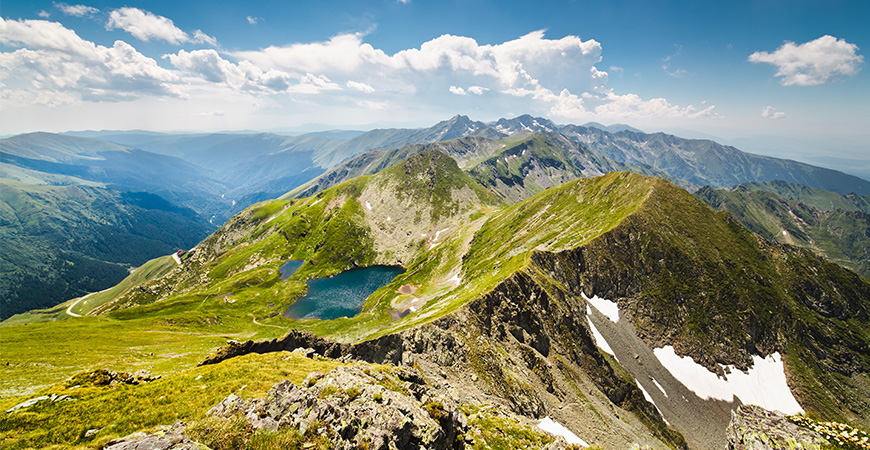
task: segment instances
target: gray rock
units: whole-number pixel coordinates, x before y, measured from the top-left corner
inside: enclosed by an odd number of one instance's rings
[[[183,433],[184,427],[183,423],[177,422],[171,427],[165,427],[151,434],[147,434],[140,432],[135,433],[120,439],[109,441],[104,449],[108,450],[209,450],[209,448],[199,443],[192,440]]]
[[[796,425],[781,413],[768,411],[758,406],[752,405],[742,405],[732,412],[732,418],[727,430],[728,450],[768,450],[791,449],[809,449],[818,450],[827,441],[819,434]]]
[[[384,371],[360,366],[338,367],[327,374],[311,373],[299,387],[286,380],[272,387],[264,398],[247,402],[233,394],[211,409],[210,414],[227,419],[239,413],[256,429],[273,430],[286,427],[297,427],[303,434],[313,424],[325,424],[322,433],[332,439],[336,448],[355,448],[361,446],[376,449],[413,449],[422,448],[440,450],[463,447],[462,436],[467,427],[467,419],[455,403],[424,383],[421,375],[415,369],[401,368]]]

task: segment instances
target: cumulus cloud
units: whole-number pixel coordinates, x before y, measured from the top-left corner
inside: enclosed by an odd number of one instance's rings
[[[41,104],[52,105],[75,102],[80,100],[109,101],[129,100],[146,96],[165,96],[184,97],[184,93],[178,75],[161,67],[152,59],[140,53],[124,41],[116,41],[112,47],[97,45],[81,38],[73,31],[64,27],[59,23],[40,20],[5,20],[0,17],[0,43],[21,48],[11,52],[0,53],[0,80],[14,90],[14,94],[8,92],[6,98],[23,102],[30,101]]]
[[[664,98],[657,98],[645,100],[634,94],[619,95],[611,92],[606,95],[606,103],[596,106],[594,110],[596,115],[609,117],[628,118],[662,117],[677,118],[686,118],[693,119],[718,116],[714,105],[708,106],[702,103],[701,108],[691,105],[684,107],[672,104]]]
[[[256,51],[225,52],[214,48],[179,51],[163,55],[170,67],[163,67],[122,40],[105,47],[83,39],[59,23],[44,21],[0,21],[0,42],[18,50],[0,54],[0,99],[7,103],[35,103],[56,105],[86,101],[113,101],[165,96],[217,99],[229,96],[255,105],[280,105],[303,100],[311,111],[346,111],[355,107],[373,111],[411,110],[415,108],[455,114],[455,95],[484,96],[500,109],[547,114],[554,117],[589,119],[597,115],[608,118],[667,117],[691,118],[716,117],[715,106],[683,106],[671,104],[665,98],[643,99],[633,94],[619,94],[607,87],[608,73],[597,68],[602,59],[601,43],[572,36],[549,40],[541,30],[502,43],[482,45],[470,37],[443,35],[411,48],[390,54],[365,42],[363,34],[342,34],[325,41],[272,46]],[[140,40],[161,40],[172,43],[205,42],[217,47],[215,39],[199,31],[190,34],[176,27],[170,19],[135,8],[112,10],[106,28],[124,30]],[[214,103],[192,112],[215,111]]]
[[[762,117],[773,119],[779,119],[785,117],[785,113],[778,111],[773,107],[768,105],[763,108],[761,114]]]
[[[299,77],[295,76],[283,71],[272,69],[264,71],[247,61],[241,61],[237,64],[224,59],[213,49],[189,51],[181,50],[176,54],[168,54],[163,57],[169,60],[172,65],[188,74],[196,76],[213,83],[221,83],[235,90],[240,90],[255,93],[278,93],[285,92],[289,93],[316,94],[322,91],[341,90],[340,86],[332,81],[326,76],[307,73]]]
[[[775,76],[782,77],[781,84],[786,86],[793,85],[801,86],[820,85],[835,79],[839,76],[853,76],[857,74],[863,61],[863,56],[857,54],[859,47],[855,45],[829,35],[825,35],[817,39],[801,44],[787,41],[779,48],[771,53],[761,51],[753,53],[748,57],[748,61],[756,63],[766,63],[774,65],[778,68]]]
[[[172,20],[138,8],[124,7],[111,12],[106,26],[107,30],[122,29],[142,41],[149,41],[153,39],[162,40],[176,45],[186,42],[207,43],[216,46],[216,39],[197,29],[192,37],[174,25]]]
[[[425,98],[428,102],[450,108],[450,102],[442,93],[449,92],[455,95],[480,95],[488,91],[502,95],[502,99],[525,99],[527,103],[517,106],[526,110],[547,111],[550,115],[571,118],[588,118],[595,114],[604,114],[610,117],[668,117],[691,118],[716,117],[715,106],[676,106],[661,98],[645,100],[633,94],[617,95],[607,85],[608,73],[597,68],[602,59],[602,45],[594,40],[583,40],[576,36],[566,36],[560,39],[547,39],[542,31],[537,31],[500,44],[482,45],[470,37],[444,35],[423,43],[417,48],[412,48],[389,54],[363,41],[363,34],[341,34],[323,42],[299,43],[282,46],[271,46],[261,50],[234,52],[229,54],[240,61],[247,61],[266,70],[279,70],[298,77],[308,74],[325,74],[353,89],[353,83],[365,83],[380,95],[412,95]],[[612,71],[621,73],[622,68],[612,67]]]
[[[39,17],[44,18],[46,19],[50,17],[51,14],[48,11],[44,10],[40,10],[37,14]]]
[[[54,3],[54,6],[64,14],[79,17],[92,16],[101,11],[97,8],[93,7],[79,4],[80,5],[71,5],[64,3]]]
[[[346,84],[348,87],[364,93],[371,93],[375,91],[375,90],[371,85],[364,83],[354,81],[350,80]]]
[[[467,90],[468,93],[476,95],[481,95],[486,91],[490,90],[489,89],[481,86],[470,86]]]

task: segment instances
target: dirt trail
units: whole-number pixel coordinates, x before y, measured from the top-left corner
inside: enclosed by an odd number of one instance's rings
[[[287,329],[287,328],[279,326],[267,324],[263,324],[257,321],[256,317],[251,313],[247,314],[252,317],[252,322],[257,325],[269,327],[271,327],[283,329]]]

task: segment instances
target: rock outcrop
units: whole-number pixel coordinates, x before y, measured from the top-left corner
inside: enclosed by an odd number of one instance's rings
[[[316,372],[309,375],[299,388],[287,380],[276,384],[263,399],[247,401],[235,395],[229,396],[211,410],[209,414],[228,419],[237,414],[243,416],[254,429],[276,430],[283,427],[297,427],[302,433],[311,426],[324,427],[321,433],[329,436],[337,449],[352,449],[356,448],[389,449],[422,448],[440,450],[464,447],[464,433],[467,426],[467,419],[454,402],[428,386],[417,371],[406,368],[380,370],[367,367],[351,366],[338,368],[324,375]]]
[[[728,445],[727,450],[765,450],[796,449],[817,450],[827,442],[820,434],[798,426],[781,413],[768,411],[758,406],[752,405],[743,405],[732,411],[732,420],[727,429]]]

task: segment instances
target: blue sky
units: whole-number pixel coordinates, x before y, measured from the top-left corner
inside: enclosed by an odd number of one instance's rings
[[[80,2],[3,1],[0,33],[0,134],[89,129],[139,129],[191,131],[296,129],[312,123],[339,128],[370,128],[374,126],[425,126],[459,113],[484,121],[527,113],[547,117],[559,123],[627,123],[647,131],[665,130],[739,140],[751,150],[799,159],[838,158],[860,163],[869,159],[870,83],[864,54],[870,46],[870,1],[838,1],[569,1],[547,2],[487,1],[342,1],[225,2],[217,1]]]

